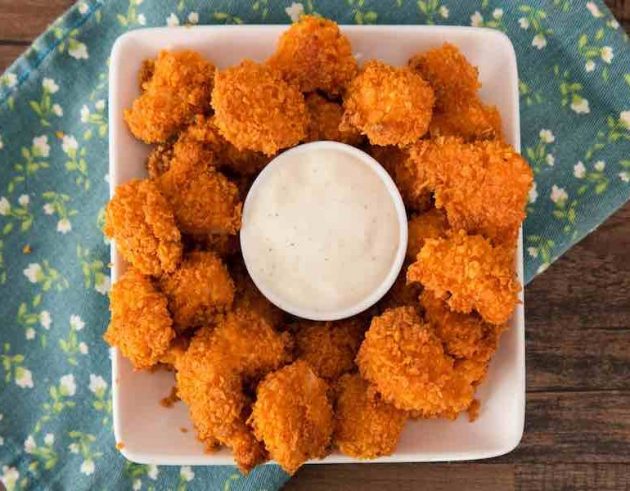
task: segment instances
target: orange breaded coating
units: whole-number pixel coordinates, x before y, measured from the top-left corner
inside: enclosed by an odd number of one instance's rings
[[[445,209],[450,226],[455,229],[463,229],[470,233],[479,233],[491,239],[495,243],[514,243],[521,223],[524,219],[528,193],[533,181],[533,175],[531,169],[525,161],[510,145],[497,141],[480,141],[472,143],[464,143],[458,138],[439,138],[435,140],[420,142],[411,148],[411,158],[422,170],[426,183],[434,192],[436,207]]]
[[[191,250],[205,250],[213,252],[223,259],[230,257],[236,254],[240,251],[240,245],[238,236],[234,235],[217,233],[213,233],[209,234],[190,234],[185,236],[186,242],[190,249]]]
[[[477,100],[471,100],[468,104],[457,109],[443,112],[435,112],[431,121],[429,130],[432,138],[436,138],[440,136],[458,136],[469,142],[477,140],[483,140],[502,139],[502,122],[500,114],[495,106],[489,106]]]
[[[326,140],[337,141],[352,145],[356,145],[360,144],[363,138],[355,128],[350,128],[340,129],[340,125],[343,113],[343,110],[340,104],[328,101],[328,100],[315,92],[306,96],[306,104],[309,118],[307,130],[306,141],[313,141]]]
[[[246,473],[267,458],[264,449],[246,424],[249,401],[242,388],[244,378],[261,377],[289,361],[291,341],[288,333],[278,334],[263,320],[246,312],[238,310],[229,313],[213,327],[204,327],[197,331],[186,353],[176,364],[178,396],[187,404],[199,438],[210,450],[219,443],[231,447],[237,464],[241,470]]]
[[[409,61],[409,66],[431,84],[435,93],[435,105],[436,111],[443,111],[449,108],[465,105],[468,101],[477,97],[477,93],[481,85],[478,80],[478,69],[470,64],[457,47],[446,42],[441,47],[432,49],[426,52],[415,55]]]
[[[240,150],[251,150],[261,152],[270,156],[275,154],[281,149],[295,145],[305,137],[307,121],[306,108],[303,95],[294,87],[283,81],[278,72],[265,65],[255,63],[250,60],[245,60],[238,65],[217,72],[212,93],[212,105],[215,111],[214,121],[222,136]]]
[[[443,299],[448,294],[447,304],[454,311],[466,313],[476,310],[485,321],[497,325],[502,325],[509,319],[518,302],[517,294],[521,288],[515,274],[513,249],[505,246],[492,246],[489,240],[479,235],[468,235],[461,230],[447,238],[439,239],[428,239],[418,256],[418,260],[408,268],[407,275],[408,281],[419,282],[438,297]]]
[[[327,396],[328,386],[324,380],[318,377],[305,361],[297,361],[269,375],[257,387],[257,398],[249,421],[253,428],[257,439],[263,442],[270,455],[287,473],[292,474],[309,459],[322,458],[326,455],[333,431],[333,411]]]
[[[414,261],[422,248],[426,239],[444,237],[448,229],[448,222],[443,211],[434,208],[426,212],[412,217],[408,222],[408,233],[407,256],[407,260]]]
[[[433,292],[425,290],[420,297],[421,304],[424,309],[426,319],[434,328],[437,335],[442,341],[448,354],[459,359],[472,359],[484,362],[488,362],[497,348],[499,335],[504,328],[486,323],[477,314],[464,314],[451,311],[445,301],[436,297]]]
[[[344,373],[351,371],[354,367],[354,360],[359,347],[362,341],[365,328],[362,321],[354,318],[331,322],[300,322],[295,327],[295,334],[296,356],[308,363],[318,376],[328,380],[335,380]]]
[[[154,182],[146,180],[131,180],[117,187],[114,196],[107,205],[103,230],[106,236],[115,240],[117,247],[123,258],[144,274],[155,275],[173,271],[181,259],[182,251],[181,237],[176,225],[171,207]]]
[[[222,174],[211,167],[204,170],[182,170],[179,165],[180,160],[173,160],[169,171],[160,177],[157,181],[162,192],[169,202],[173,210],[178,227],[184,233],[195,235],[218,234],[236,234],[240,228],[242,204],[240,200],[239,189]]]
[[[430,126],[431,137],[446,136],[459,136],[468,141],[480,139],[498,139],[502,137],[501,118],[496,108],[482,103],[478,95],[478,91],[481,86],[478,79],[478,69],[471,65],[458,48],[446,42],[444,45],[412,57],[409,62],[409,66],[415,71],[423,76],[431,85],[436,93],[435,110]]]
[[[236,287],[236,291],[234,303],[234,308],[245,310],[263,318],[268,324],[275,328],[281,327],[284,321],[285,316],[284,312],[269,301],[257,288],[247,273],[241,259],[241,263],[231,269],[232,274]]]
[[[175,335],[167,306],[167,298],[157,290],[150,278],[143,275],[134,268],[129,268],[113,286],[110,295],[110,303],[111,319],[104,338],[108,344],[119,349],[126,358],[130,360],[135,369],[145,369],[157,364],[161,357],[166,354],[170,344]]]
[[[167,143],[165,144],[158,144],[150,152],[146,162],[146,168],[150,179],[156,179],[167,171],[170,167],[171,161],[173,157],[173,145]]]
[[[298,87],[301,92],[311,92],[318,89],[333,95],[341,94],[357,72],[357,63],[352,54],[352,49],[349,40],[341,33],[337,24],[330,20],[315,16],[305,15],[282,34],[278,42],[276,51],[268,61],[269,65],[280,71],[286,81]]]
[[[131,109],[125,110],[124,118],[134,136],[147,143],[164,142],[177,133],[194,115],[208,110],[215,69],[211,63],[203,59],[196,51],[161,51],[153,64],[152,76],[143,85],[144,92],[133,102]],[[144,63],[140,74],[146,71]]]
[[[142,91],[146,90],[147,85],[153,75],[155,67],[155,59],[147,59],[143,61],[138,73],[138,88]]]
[[[407,413],[384,401],[370,389],[368,383],[357,374],[347,374],[342,376],[336,384],[335,427],[333,442],[343,454],[362,459],[369,459],[392,454],[398,442],[402,430],[407,419]]]
[[[420,412],[424,417],[439,416],[453,417],[459,412],[466,409],[472,400],[474,391],[470,382],[454,370],[454,359],[445,353],[441,342],[429,325],[423,322],[413,307],[401,307],[387,311],[380,316],[374,318],[359,351],[357,362],[362,376],[371,383],[384,400],[403,410]]]
[[[172,273],[162,276],[159,282],[160,288],[168,298],[168,304],[176,329],[183,330],[201,326],[210,322],[219,314],[230,308],[234,298],[234,284],[225,265],[215,253],[209,252],[196,251],[188,254],[177,269]]]
[[[408,151],[394,146],[370,146],[369,151],[370,155],[378,161],[387,171],[394,181],[408,210],[419,212],[423,212],[431,207],[432,195],[423,179],[421,170],[416,163],[410,160]]]
[[[359,74],[349,85],[344,101],[344,114],[342,124],[357,128],[369,138],[370,143],[377,145],[392,145],[403,146],[414,143],[427,132],[432,115],[434,97],[432,87],[419,75],[407,67],[397,68],[375,60],[366,63]]]
[[[160,357],[159,362],[168,368],[174,370],[177,365],[189,347],[190,339],[183,335],[179,335],[172,340],[166,352]]]

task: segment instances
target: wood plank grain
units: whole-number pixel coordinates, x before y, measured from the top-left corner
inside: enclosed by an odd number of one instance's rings
[[[603,391],[599,392],[571,392],[527,393],[525,433],[522,442],[514,452],[493,461],[499,463],[535,463],[539,464],[560,463],[630,463],[630,392],[614,391]]]
[[[5,41],[31,41],[45,30],[47,26],[67,9],[74,4],[74,0],[24,0],[18,1],[4,0],[0,0],[0,40]]]
[[[559,489],[577,491],[613,491],[630,489],[630,466],[625,464],[563,464],[559,465],[515,465],[515,482],[517,491],[555,491]]]
[[[0,73],[2,73],[21,53],[27,49],[27,46],[23,45],[0,45]]]
[[[504,464],[492,465],[476,464],[355,464],[351,465],[309,465],[300,469],[295,477],[289,481],[283,489],[287,491],[299,491],[303,490],[316,491],[322,490],[331,491],[375,491],[392,490],[411,491],[426,489],[434,491],[459,491],[463,490],[496,491],[509,491],[515,489],[513,465]]]

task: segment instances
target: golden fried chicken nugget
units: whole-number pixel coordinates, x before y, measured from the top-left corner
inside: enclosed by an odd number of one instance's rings
[[[258,378],[290,361],[291,339],[288,333],[276,333],[263,319],[244,311],[236,310],[229,313],[212,327],[204,327],[196,332],[186,353],[176,364],[178,395],[189,407],[192,420],[197,430],[199,439],[211,450],[219,443],[231,447],[238,467],[246,473],[267,458],[264,449],[246,424],[248,415],[249,401],[243,390],[243,379]]]
[[[499,337],[504,328],[484,322],[477,314],[465,314],[451,311],[445,301],[435,296],[433,292],[426,290],[421,295],[420,299],[424,312],[425,319],[433,326],[437,335],[442,341],[448,354],[459,359],[476,360],[480,362],[488,362],[497,349]]]
[[[449,108],[460,107],[468,103],[471,99],[475,99],[481,85],[478,79],[478,69],[470,64],[457,47],[449,43],[445,43],[441,47],[432,49],[426,52],[415,55],[409,61],[409,66],[430,83],[435,93],[435,111],[443,111]]]
[[[518,302],[517,294],[521,288],[514,271],[514,250],[510,247],[492,245],[489,240],[479,235],[468,235],[461,230],[452,234],[448,238],[436,239],[427,239],[415,263],[408,268],[407,275],[408,281],[421,283],[425,289],[432,291],[438,298],[445,298],[448,294],[447,305],[456,312],[469,313],[476,310],[485,321],[497,325],[502,325],[510,318]]]
[[[159,281],[160,288],[168,298],[168,306],[173,318],[174,325],[179,331],[200,326],[207,324],[231,307],[234,297],[234,284],[226,267],[218,256],[212,252],[194,251],[185,256],[180,265],[174,272],[161,277]]]
[[[173,145],[169,143],[165,143],[163,144],[158,144],[154,147],[152,149],[148,156],[146,163],[146,168],[150,179],[156,179],[169,170],[173,156]]]
[[[443,211],[435,208],[421,214],[412,216],[408,223],[408,233],[407,256],[407,260],[414,261],[422,248],[426,239],[444,237],[448,229],[448,222],[446,216]]]
[[[371,144],[405,146],[415,142],[427,132],[432,115],[434,96],[432,88],[420,75],[408,68],[397,68],[375,60],[366,63],[359,74],[349,85],[344,101],[344,113],[342,125],[359,128],[360,132],[366,134]]]
[[[308,363],[318,376],[328,380],[335,380],[344,373],[351,371],[354,367],[354,360],[359,347],[362,341],[365,330],[364,322],[356,318],[330,322],[300,322],[294,327],[296,350],[296,356]]]
[[[160,189],[172,207],[178,227],[184,233],[194,235],[225,234],[236,234],[240,228],[242,205],[237,186],[221,173],[210,167],[203,170],[184,170],[179,166],[180,160],[173,160],[169,171],[161,176],[157,182]]]
[[[215,69],[211,63],[203,59],[196,51],[161,51],[153,64],[151,77],[143,83],[143,92],[133,103],[130,109],[125,110],[124,117],[130,130],[135,137],[147,143],[164,142],[174,135],[195,115],[208,110]],[[146,77],[148,65],[144,62],[141,76]]]
[[[439,138],[435,140],[420,142],[411,148],[410,158],[422,171],[425,182],[434,192],[436,207],[445,209],[451,228],[465,230],[470,233],[479,233],[489,238],[495,243],[515,243],[520,225],[524,219],[528,193],[533,181],[533,174],[531,169],[522,157],[508,144],[497,141],[480,141],[472,143],[464,143],[458,138]]]
[[[171,342],[166,352],[160,357],[159,362],[160,363],[170,370],[175,370],[175,368],[189,347],[190,342],[190,338],[185,335],[177,335]]]
[[[156,365],[166,353],[175,334],[167,306],[167,299],[155,286],[149,277],[145,276],[135,269],[130,267],[113,286],[110,295],[110,302],[111,320],[104,337],[105,341],[112,346],[118,348],[126,358],[130,360],[135,369],[145,369]]]
[[[176,225],[172,208],[153,181],[143,180],[132,180],[117,187],[114,196],[107,205],[105,215],[105,224],[103,230],[106,236],[115,240],[117,247],[123,258],[144,274],[155,275],[173,271],[177,266],[182,256],[182,246],[180,233]]]
[[[249,276],[240,257],[237,262],[231,268],[231,273],[235,283],[236,289],[234,304],[234,308],[250,312],[264,319],[270,325],[275,328],[279,328],[283,325],[285,317],[285,313],[269,301],[257,288]]]
[[[261,152],[269,156],[276,154],[279,150],[299,143],[306,135],[307,115],[303,95],[294,87],[283,81],[278,72],[265,65],[255,63],[250,60],[245,60],[238,65],[217,72],[212,93],[212,105],[215,111],[214,121],[222,136],[240,150],[251,150]]]
[[[416,212],[422,212],[431,208],[432,204],[432,192],[428,189],[421,170],[415,162],[409,159],[409,152],[405,149],[401,149],[395,146],[371,146],[368,150],[371,156],[377,160],[387,171],[394,181],[399,191],[407,209]]]
[[[415,309],[411,307],[401,307],[387,311],[380,316],[374,318],[357,355],[357,362],[362,376],[371,383],[384,400],[402,410],[415,411],[426,417],[437,416],[452,417],[469,406],[473,398],[474,391],[471,383],[455,371],[453,358],[445,353],[441,342],[434,332],[430,325],[424,323]]]
[[[357,72],[357,63],[352,54],[352,49],[349,40],[341,33],[337,24],[330,20],[315,16],[305,15],[280,36],[276,51],[269,60],[269,64],[280,72],[286,81],[298,87],[301,92],[311,92],[318,89],[333,95],[341,94]]]
[[[487,105],[477,100],[471,100],[469,103],[455,110],[450,110],[442,112],[435,112],[431,121],[429,130],[432,139],[441,136],[455,136],[463,138],[465,141],[470,142],[477,140],[500,140],[503,138],[502,127],[502,122],[500,114],[495,106]]]
[[[335,426],[333,442],[343,454],[362,459],[369,459],[392,454],[396,447],[402,430],[407,419],[407,413],[384,401],[370,389],[368,383],[357,374],[345,374],[338,381],[335,387],[336,396],[335,415]]]
[[[270,455],[287,473],[292,474],[309,459],[322,458],[327,454],[333,430],[333,412],[327,394],[329,388],[325,381],[317,376],[305,361],[297,361],[292,364],[268,375],[258,386],[256,402],[254,403],[250,421],[257,439],[263,442]]]
[[[312,93],[306,96],[306,104],[309,118],[306,139],[306,141],[313,141],[326,140],[337,141],[352,145],[357,145],[361,143],[363,138],[359,132],[354,128],[339,129],[343,113],[341,105],[335,102],[328,101],[327,99],[316,93]]]

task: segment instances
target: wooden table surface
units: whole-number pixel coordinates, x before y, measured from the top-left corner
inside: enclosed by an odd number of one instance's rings
[[[630,488],[630,202],[587,238],[577,245],[526,288],[527,388],[527,405],[525,435],[520,446],[510,454],[499,458],[473,463],[439,464],[316,465],[303,467],[285,488],[291,490],[407,490],[426,489],[437,490],[586,489],[611,490]],[[70,0],[0,0],[0,73],[53,20],[74,2]],[[630,26],[630,0],[606,0],[627,30]]]

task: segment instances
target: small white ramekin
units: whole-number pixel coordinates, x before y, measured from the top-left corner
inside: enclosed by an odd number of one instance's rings
[[[249,274],[256,286],[266,298],[282,310],[299,317],[306,319],[319,321],[344,319],[364,311],[373,305],[384,296],[396,280],[405,259],[408,236],[406,211],[400,194],[395,184],[387,172],[376,160],[366,153],[354,147],[343,143],[332,141],[318,141],[299,145],[282,153],[271,161],[260,173],[252,185],[243,205],[243,221],[240,238],[242,255]],[[265,185],[267,178],[278,166],[285,165],[289,159],[321,150],[334,151],[349,155],[366,166],[380,178],[388,192],[394,206],[399,227],[398,247],[390,268],[382,282],[367,295],[356,302],[341,309],[321,309],[315,310],[295,303],[278,295],[250,265],[249,259],[253,253],[253,240],[248,238],[247,229],[248,208],[254,206],[252,198],[260,187]]]

